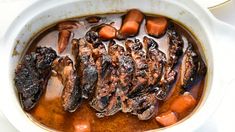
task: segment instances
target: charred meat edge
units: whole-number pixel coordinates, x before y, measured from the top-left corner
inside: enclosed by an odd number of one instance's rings
[[[73,39],[72,42],[72,46],[73,50],[72,54],[74,55],[75,59],[76,67],[78,74],[78,75],[80,78],[80,86],[81,84],[83,98],[87,99],[92,97],[94,92],[94,89],[96,85],[98,78],[97,65],[96,67],[95,61],[93,57],[93,48],[91,43],[87,42],[84,38],[79,38],[81,39]]]
[[[181,66],[181,85],[184,90],[190,90],[190,89],[194,83],[195,83],[199,80],[200,80],[204,77],[206,73],[206,69],[207,69],[205,64],[201,57],[198,54],[194,49],[192,44],[190,42],[189,44],[184,54],[184,55]]]
[[[51,48],[43,47],[37,47],[35,52],[31,52],[31,53],[24,56],[22,61],[17,67],[15,73],[15,79],[14,79],[16,87],[19,93],[21,102],[24,110],[28,111],[30,110],[36,105],[45,89],[46,86],[49,78],[51,74],[52,64],[54,60],[57,56],[56,52]]]

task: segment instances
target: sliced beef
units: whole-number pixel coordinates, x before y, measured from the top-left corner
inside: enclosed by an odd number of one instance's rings
[[[109,102],[110,97],[111,97],[113,92],[115,92],[115,88],[111,88],[110,89],[109,84],[113,82],[111,82],[110,78],[112,70],[111,62],[111,58],[108,54],[103,44],[101,44],[97,48],[93,50],[94,54],[94,59],[95,57],[98,74],[98,79],[96,87],[95,94],[93,98],[90,103],[91,106],[99,112],[103,112],[107,106]]]
[[[111,54],[112,58],[113,65],[117,67],[118,79],[117,85],[118,83],[117,91],[116,91],[121,100],[122,111],[124,112],[128,111],[125,102],[127,100],[128,92],[131,90],[133,78],[135,67],[134,61],[130,54],[124,51],[124,49],[122,46],[115,44],[112,45],[112,42],[109,46],[109,53]]]
[[[143,43],[147,53],[148,59],[149,71],[148,78],[148,92],[155,92],[156,96],[157,99],[162,100],[167,96],[167,88],[166,86],[161,84],[163,82],[160,82],[161,79],[164,74],[164,70],[166,63],[166,56],[163,52],[158,49],[158,45],[157,42],[152,39],[145,36],[143,39]],[[167,77],[168,80],[171,77]],[[172,74],[168,74],[166,75],[170,75]],[[165,82],[168,83],[170,82]],[[163,80],[165,80],[164,78]]]
[[[79,40],[75,39],[72,40],[73,48],[75,48],[73,52],[73,54],[79,53],[77,54],[79,55],[75,55],[76,67],[78,74],[80,78],[80,83],[82,90],[82,94],[84,98],[88,98],[91,97],[94,92],[94,88],[96,85],[98,78],[97,65],[96,67],[95,61],[93,57],[93,47],[91,43],[87,42],[84,38],[80,38]],[[78,50],[76,50],[76,47],[78,47]]]
[[[173,24],[171,23],[170,25],[167,33],[169,38],[169,45],[168,52],[169,56],[168,61],[168,67],[173,67],[177,64],[180,57],[183,53],[183,44],[184,46],[183,41],[181,35],[177,32]]]
[[[110,84],[110,88],[115,88],[116,91],[115,92],[110,100],[110,102],[107,108],[107,112],[108,111],[112,110],[110,114],[113,114],[117,112],[122,108],[126,108],[124,106],[124,101],[126,101],[127,97],[127,93],[131,87],[131,83],[134,71],[134,62],[130,55],[125,52],[123,47],[117,44],[116,45],[114,41],[111,41],[109,45],[109,53],[112,59],[113,71],[112,70],[111,78],[112,82]]]
[[[156,95],[155,93],[144,93],[142,94],[141,94],[132,98],[129,98],[126,102],[127,107],[129,108],[129,112],[131,112],[131,114],[137,115],[140,120],[147,120],[151,118],[156,112],[158,106],[157,102]]]
[[[158,84],[163,73],[163,69],[165,64],[166,64],[166,56],[163,52],[158,49],[158,45],[157,42],[152,39],[145,36],[143,39],[143,43],[147,53],[148,60],[149,72],[148,81],[148,85],[152,86]]]
[[[198,54],[194,49],[192,44],[189,43],[189,44],[184,54],[184,55],[181,66],[181,85],[183,89],[188,90],[189,90],[190,87],[199,80],[203,78],[201,77],[204,77],[206,73],[206,66],[204,62]]]
[[[33,108],[37,103],[41,96],[47,84],[47,82],[50,76],[52,67],[52,64],[54,60],[57,56],[56,52],[51,48],[43,47],[38,47],[35,52],[31,52],[30,54],[25,55],[22,61],[17,67],[15,73],[15,79],[14,79],[16,87],[19,93],[21,102],[25,111],[27,111]]]
[[[147,57],[146,54],[143,50],[143,46],[141,42],[137,39],[134,41],[129,40],[125,43],[127,51],[130,52],[133,59],[135,63],[135,70],[132,82],[132,86],[131,90],[129,90],[128,94],[128,98],[125,102],[125,106],[126,108],[122,111],[125,112],[129,112],[132,114],[137,115],[140,120],[147,120],[153,116],[156,112],[157,100],[156,93],[155,89],[152,89],[152,86],[156,86],[148,83],[149,77],[152,77],[151,72],[149,72],[150,69],[149,64],[151,64],[147,61]],[[150,55],[155,58],[160,57],[159,59],[163,56],[159,56],[152,56],[152,54],[152,53],[156,52],[154,51],[153,47],[157,48],[157,45],[155,45],[151,43],[152,47],[152,48],[146,48],[150,50],[148,50],[147,54]],[[144,48],[147,45],[150,45],[150,42],[147,43],[145,39],[145,44]],[[155,71],[152,71],[153,74],[155,74]],[[151,53],[150,52],[151,49]]]
[[[62,104],[65,111],[74,112],[81,103],[82,99],[82,90],[79,83],[79,78],[76,71],[75,70],[72,60],[67,56],[65,57],[57,58],[53,63],[53,70],[55,70],[64,87],[62,94]]]
[[[101,118],[107,116],[111,116],[115,114],[119,111],[121,110],[121,99],[119,95],[118,96],[117,92],[115,92],[111,95],[113,96],[110,96],[108,100],[109,100],[104,110],[103,111],[96,114],[97,116],[97,117]]]
[[[175,70],[175,66],[178,62],[180,58],[183,53],[183,48],[184,44],[181,36],[176,30],[173,24],[174,23],[170,23],[168,29],[167,34],[169,38],[168,58],[167,62],[164,67],[163,74],[160,81],[159,85],[156,87],[154,87],[162,90],[159,92],[163,94],[157,98],[160,100],[164,100],[167,96],[173,86],[173,85],[176,80],[177,75],[177,71]]]
[[[146,54],[143,49],[143,46],[141,42],[137,39],[134,40],[136,41],[128,40],[125,43],[125,45],[127,50],[131,55],[134,61],[135,65],[135,71],[134,76],[132,80],[132,83],[133,85],[131,89],[128,93],[129,97],[135,96],[135,94],[139,93],[144,90],[145,90],[146,87],[148,82],[148,66]]]

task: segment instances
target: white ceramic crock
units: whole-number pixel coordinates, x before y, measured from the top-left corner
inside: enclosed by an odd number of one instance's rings
[[[1,89],[0,93],[1,101],[1,110],[8,120],[14,125],[17,130],[22,131],[36,132],[37,131],[51,131],[48,129],[44,128],[27,117],[25,113],[21,108],[13,81],[14,74],[14,70],[21,56],[24,52],[28,45],[26,45],[32,36],[42,29],[58,21],[68,18],[96,14],[122,12],[132,8],[136,8],[146,13],[163,15],[178,21],[182,23],[195,34],[202,44],[201,48],[204,52],[205,57],[207,62],[208,70],[206,82],[206,89],[199,105],[190,116],[174,125],[166,128],[154,130],[153,131],[161,130],[172,131],[189,131],[194,130],[203,123],[213,113],[225,92],[229,92],[227,88],[230,84],[231,87],[234,82],[235,62],[233,62],[235,55],[235,43],[233,40],[235,37],[235,28],[219,21],[212,16],[209,11],[201,7],[192,0],[68,0],[64,1],[54,0],[48,0],[46,1],[38,1],[23,11],[12,23],[5,34],[1,43],[1,56],[0,60],[3,62],[0,68],[1,78]]]

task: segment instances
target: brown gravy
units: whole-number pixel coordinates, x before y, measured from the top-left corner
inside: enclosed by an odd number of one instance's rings
[[[73,113],[69,113],[64,111],[61,103],[61,97],[63,86],[57,77],[52,76],[48,82],[46,90],[35,108],[28,112],[30,116],[34,121],[39,122],[46,127],[56,130],[69,132],[70,131],[74,131],[74,124],[79,123],[89,123],[92,131],[121,131],[125,132],[134,131],[142,131],[160,128],[163,127],[157,123],[154,117],[146,121],[140,121],[137,117],[130,114],[125,114],[121,112],[109,117],[99,118],[95,115],[95,110],[90,107],[87,101],[83,101],[82,105]],[[58,32],[54,26],[42,32],[30,42],[30,47],[27,53],[35,50],[36,46],[45,46],[55,48],[53,49],[57,50]],[[104,22],[107,23],[115,22],[115,27],[119,30],[121,23],[121,18],[122,14],[116,14],[112,15],[102,15],[103,19],[99,23],[95,24],[90,24],[85,21],[84,18],[78,18],[72,19],[84,24],[78,31],[75,31],[72,38],[79,38],[84,36],[90,26],[99,24]],[[173,100],[179,95],[181,91],[179,78],[181,76],[179,71],[176,83],[172,89],[172,94],[170,98],[163,102],[159,102],[158,113],[161,113],[166,111]],[[173,21],[181,35],[194,44],[195,46],[200,44],[195,37],[181,25],[177,22]],[[199,103],[205,84],[205,80],[202,80],[192,87],[190,92]],[[168,41],[165,36],[158,39],[155,38],[159,45],[159,49],[166,53],[167,53],[167,43]],[[71,45],[70,43],[66,49],[60,56],[69,55],[69,57],[73,59],[73,57],[71,54]],[[142,39],[145,33],[143,28],[145,21],[141,25],[142,27],[137,38]],[[194,109],[192,109],[183,114],[179,115],[179,120],[187,116]],[[184,43],[184,51],[187,46],[187,40]],[[179,68],[179,66],[176,67]]]

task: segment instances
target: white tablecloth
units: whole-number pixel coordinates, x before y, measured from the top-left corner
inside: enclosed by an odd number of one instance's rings
[[[234,132],[235,130],[235,126],[233,126],[235,122],[235,102],[234,104],[235,98],[234,94],[235,92],[235,88],[230,88],[230,91],[227,92],[227,94],[223,100],[221,104],[212,117],[205,122],[205,124],[198,129],[197,132]],[[16,17],[18,13],[22,11],[25,7],[29,6],[34,0],[0,0],[0,38],[1,40],[3,34],[8,26],[12,20],[12,19]],[[210,9],[213,14],[219,19],[232,25],[235,26],[235,0],[231,0],[231,1],[221,6],[219,6],[215,8]],[[13,132],[17,131],[4,117],[0,111],[0,131],[5,132]],[[203,5],[205,5],[204,3],[210,4],[212,2],[204,2],[207,0],[197,0],[199,1],[203,1]]]

